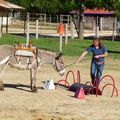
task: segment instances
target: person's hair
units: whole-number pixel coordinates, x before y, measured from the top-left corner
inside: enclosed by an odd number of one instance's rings
[[[102,43],[100,38],[95,38],[94,40],[93,38],[93,43],[96,41],[98,41],[99,45],[99,48],[102,48]]]

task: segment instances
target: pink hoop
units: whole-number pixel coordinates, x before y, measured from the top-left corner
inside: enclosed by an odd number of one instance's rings
[[[108,77],[111,78],[113,84],[107,83],[109,84],[105,84],[105,85],[102,89],[103,91],[104,87],[105,87],[109,85],[113,86],[113,89],[111,97],[112,97],[114,93],[114,89],[117,90],[116,86],[115,88],[115,83],[113,77],[110,75],[104,75],[101,79],[99,83],[96,88],[96,98],[98,95],[98,90],[100,85],[104,78]],[[118,95],[118,90],[117,93]]]
[[[70,85],[69,85],[68,81],[64,80],[59,80],[56,84],[55,90],[56,88],[57,90],[57,86],[60,82],[64,82],[65,87],[69,89]],[[66,84],[67,82],[67,86]]]
[[[116,85],[111,84],[107,83],[109,84],[104,85],[102,89],[102,93],[103,95],[104,88],[108,86],[112,86],[113,88],[113,90],[114,88],[116,92],[116,96],[118,96],[118,91],[116,87],[114,86]],[[114,89],[111,94],[111,98],[112,97],[114,93]]]

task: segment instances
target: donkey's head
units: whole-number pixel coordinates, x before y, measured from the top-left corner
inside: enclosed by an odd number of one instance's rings
[[[65,71],[64,67],[64,63],[63,58],[61,53],[57,55],[56,54],[55,60],[53,66],[58,73],[59,71],[59,73],[61,76],[64,75]]]

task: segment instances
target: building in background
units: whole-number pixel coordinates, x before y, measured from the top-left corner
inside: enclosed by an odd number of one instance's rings
[[[9,23],[10,25],[13,21],[13,17],[15,17],[13,13],[14,10],[20,11],[18,10],[24,10],[24,8],[15,4],[2,0],[0,0],[0,27],[4,26],[2,25],[6,26],[6,33],[7,31]],[[17,16],[19,13],[18,11],[18,13]],[[2,28],[1,29],[2,31]]]

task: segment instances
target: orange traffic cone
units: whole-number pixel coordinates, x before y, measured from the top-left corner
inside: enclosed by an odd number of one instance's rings
[[[58,31],[59,34],[62,35],[64,34],[64,27],[63,23],[60,23]]]
[[[74,97],[80,99],[84,99],[85,97],[84,89],[81,87],[80,88],[79,87],[75,93]]]

